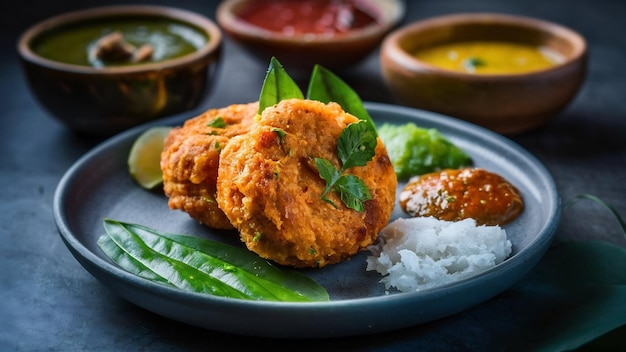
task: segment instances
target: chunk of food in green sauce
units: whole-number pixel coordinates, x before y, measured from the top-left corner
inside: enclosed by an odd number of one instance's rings
[[[395,171],[399,180],[406,180],[410,177],[448,168],[458,168],[471,165],[472,161],[469,155],[446,138],[437,129],[427,129],[418,127],[415,123],[410,122],[403,125],[384,123],[378,127],[378,133],[385,145]]]
[[[45,58],[63,63],[94,67],[125,66],[164,61],[184,56],[196,51],[205,45],[210,39],[206,33],[201,29],[185,23],[160,17],[134,16],[93,20],[88,22],[80,22],[53,29],[44,33],[33,41],[32,46],[33,51]],[[150,45],[152,51],[150,57],[142,61],[124,60],[108,60],[90,55],[100,39],[117,32],[121,33],[124,41],[137,49]]]

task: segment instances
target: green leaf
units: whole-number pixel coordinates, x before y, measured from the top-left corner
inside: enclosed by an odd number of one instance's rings
[[[160,283],[165,285],[175,287],[168,280],[160,276],[146,266],[143,265],[140,261],[136,260],[125,252],[107,235],[103,235],[98,239],[97,244],[109,258],[127,271],[133,274],[148,280]]]
[[[178,249],[183,252],[178,254],[172,253],[174,257],[163,255],[144,242],[138,234],[131,229],[126,224],[106,219],[105,224],[105,229],[109,237],[128,255],[145,266],[177,288],[190,291],[234,298],[252,298],[248,295],[227,284],[219,278],[220,274],[226,274],[225,270],[216,264],[214,272],[208,273],[197,270],[187,264],[183,260],[190,261],[186,251]],[[159,249],[173,252],[177,249],[171,249],[171,244],[156,235],[156,238],[150,238],[151,245],[162,247]]]
[[[321,178],[326,181],[326,186],[320,198],[336,207],[336,204],[326,197],[327,193],[332,190],[336,191],[339,195],[343,203],[349,208],[360,212],[364,210],[363,202],[371,199],[371,195],[366,185],[357,177],[353,175],[344,175],[347,169],[358,166],[365,166],[374,156],[377,143],[377,139],[374,128],[368,122],[361,120],[361,121],[350,124],[344,128],[338,140],[337,149],[337,154],[342,163],[341,169],[336,169],[328,160],[320,158],[315,159],[316,165]]]
[[[337,154],[342,163],[342,171],[357,166],[364,166],[372,159],[375,154],[375,150],[377,143],[377,139],[374,128],[364,120],[359,122],[352,123],[344,128],[338,140]]]
[[[274,105],[285,99],[304,99],[303,93],[295,82],[284,69],[280,62],[274,57],[272,57],[263,83],[259,99],[259,108],[258,113],[261,114],[266,108]]]
[[[474,57],[470,57],[466,59],[465,59],[462,64],[466,71],[471,72],[475,72],[476,68],[481,67],[483,67],[487,65],[486,61],[480,58]]]
[[[353,175],[342,175],[337,181],[334,186],[340,195],[342,201],[347,207],[360,212],[364,211],[363,201],[364,202],[373,198],[367,187],[361,179]]]
[[[608,203],[602,199],[594,195],[590,194],[580,194],[575,196],[566,202],[563,208],[565,210],[572,206],[576,203],[581,200],[590,200],[595,202],[601,205],[607,209],[615,219],[620,227],[622,234],[626,237],[626,223],[621,217],[615,208],[614,208]]]
[[[368,121],[372,126],[376,136],[375,125],[373,120],[365,108],[359,95],[344,81],[339,77],[327,69],[319,65],[315,65],[310,79],[307,91],[307,98],[313,100],[317,100],[325,103],[334,102],[338,104],[347,112],[362,120]]]
[[[280,268],[261,258],[256,254],[247,250],[228,245],[215,241],[211,241],[193,236],[174,234],[162,234],[162,235],[182,244],[201,252],[209,254],[245,271],[253,274],[254,278],[258,278],[258,283],[264,285],[270,285],[275,289],[274,293],[284,301],[302,301],[301,297],[307,297],[314,301],[328,301],[329,297],[327,291],[309,277],[293,269]],[[297,295],[294,300],[293,294],[289,291],[294,291]]]
[[[105,219],[104,224],[107,234],[99,239],[98,243],[105,253],[116,263],[126,270],[149,280],[174,286],[185,290],[233,298],[279,301],[328,301],[328,294],[324,289],[308,277],[294,270],[281,270],[249,251],[217,242],[190,236],[174,234],[164,234],[144,226]],[[115,244],[119,249],[115,250],[111,243]]]
[[[542,351],[561,351],[574,349],[610,331],[626,324],[626,249],[603,241],[592,240],[584,242],[558,242],[524,281],[517,285],[511,292],[522,294],[524,311],[519,317],[523,328],[518,331],[522,336],[508,336],[517,341],[527,340],[530,346],[525,350]]]
[[[214,119],[208,123],[207,124],[208,127],[223,128],[224,128],[227,126],[224,120],[221,116],[218,116],[218,117]]]
[[[341,176],[341,174],[328,160],[321,158],[315,158],[316,166],[318,170],[320,177],[326,181],[326,186],[321,196],[321,199],[331,204],[336,208],[336,204],[327,198],[326,199],[326,194],[331,190],[334,185]]]

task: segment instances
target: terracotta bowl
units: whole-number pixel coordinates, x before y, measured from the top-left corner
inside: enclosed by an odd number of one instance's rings
[[[380,60],[384,80],[399,103],[467,120],[504,134],[515,134],[537,128],[556,116],[575,96],[584,81],[587,62],[587,48],[585,39],[573,30],[542,20],[502,14],[472,13],[449,15],[427,19],[410,24],[391,33],[386,37],[381,47]],[[472,74],[444,69],[421,61],[413,56],[416,51],[439,44],[469,40],[487,40],[508,41],[550,48],[562,56],[562,62],[543,70],[519,74]]]
[[[174,8],[154,6],[111,6],[72,12],[54,17],[34,25],[25,31],[19,39],[18,48],[22,66],[31,90],[42,105],[54,116],[78,133],[97,135],[110,135],[144,122],[192,109],[205,97],[208,92],[219,62],[222,40],[221,30],[212,20],[191,12]],[[181,56],[160,61],[154,60],[132,65],[95,66],[63,62],[42,56],[35,48],[42,39],[70,26],[85,24],[93,21],[131,18],[169,20],[195,30],[207,39],[204,43],[198,44],[195,50]]]
[[[355,2],[376,20],[374,24],[339,35],[333,36],[310,34],[287,35],[277,31],[267,30],[243,20],[240,15],[256,0],[224,0],[217,9],[216,18],[224,32],[254,57],[267,64],[272,56],[276,57],[285,67],[289,71],[308,72],[315,64],[319,64],[331,70],[339,70],[348,68],[358,63],[378,47],[383,38],[396,25],[402,20],[405,10],[405,3],[401,0],[359,0]]]

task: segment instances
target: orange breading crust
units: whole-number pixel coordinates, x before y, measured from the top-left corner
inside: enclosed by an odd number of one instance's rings
[[[319,175],[313,158],[324,158],[340,168],[340,162],[337,156],[337,141],[343,129],[350,123],[358,121],[356,117],[344,112],[337,103],[324,104],[316,101],[294,99],[283,101],[276,105],[265,109],[259,121],[249,133],[232,138],[222,151],[217,182],[217,200],[220,207],[240,233],[241,239],[251,251],[280,264],[296,267],[320,267],[341,261],[364,249],[375,241],[380,230],[387,224],[394,206],[397,182],[393,167],[382,142],[379,138],[375,156],[366,166],[350,168],[348,172],[361,178],[368,187],[373,199],[364,203],[365,212],[358,212],[346,207],[334,191],[327,195],[339,208],[320,199],[326,183]]]
[[[248,132],[258,111],[258,102],[246,104],[234,105],[219,109],[212,109],[185,122],[183,126],[173,129],[166,139],[164,149],[161,156],[161,168],[163,172],[164,193],[169,197],[168,204],[171,209],[179,209],[189,214],[193,218],[209,227],[221,229],[234,229],[229,220],[218,206],[215,199],[216,193],[216,182],[221,150],[232,137]],[[215,123],[220,118],[225,123],[225,127],[218,127]]]

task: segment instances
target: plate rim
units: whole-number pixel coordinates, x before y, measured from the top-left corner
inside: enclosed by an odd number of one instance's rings
[[[100,257],[81,243],[69,227],[63,205],[67,190],[77,176],[77,172],[90,160],[110,147],[137,135],[148,128],[161,125],[178,125],[195,114],[189,112],[140,125],[106,139],[92,148],[70,166],[60,180],[54,194],[53,203],[53,213],[57,229],[67,247],[83,267],[102,282],[102,278],[97,276],[86,266],[95,266],[97,270],[109,273],[125,283],[138,289],[150,291],[150,294],[204,304],[216,304],[226,307],[266,310],[289,312],[295,309],[305,314],[322,311],[358,308],[365,304],[378,308],[382,306],[407,304],[419,297],[429,299],[460,290],[469,283],[479,281],[497,275],[502,271],[509,272],[516,269],[519,261],[534,261],[527,265],[526,272],[530,271],[543,256],[553,239],[560,220],[561,203],[554,179],[543,163],[528,151],[507,137],[477,125],[452,117],[414,108],[383,103],[365,101],[364,105],[368,111],[375,111],[379,113],[390,112],[410,118],[417,116],[436,125],[443,125],[447,128],[458,130],[463,129],[463,133],[482,139],[488,138],[499,143],[503,143],[529,161],[537,168],[550,184],[548,192],[552,202],[547,222],[543,224],[536,236],[526,247],[495,267],[470,277],[441,286],[408,293],[395,293],[387,295],[332,300],[327,302],[279,302],[242,300],[190,292],[157,284],[131,274]],[[521,277],[494,293],[492,297],[502,292],[519,280]],[[540,252],[529,259],[523,254],[535,250]],[[253,335],[263,336],[267,335],[253,333]],[[346,336],[340,332],[338,336]],[[378,330],[386,331],[391,329]]]

